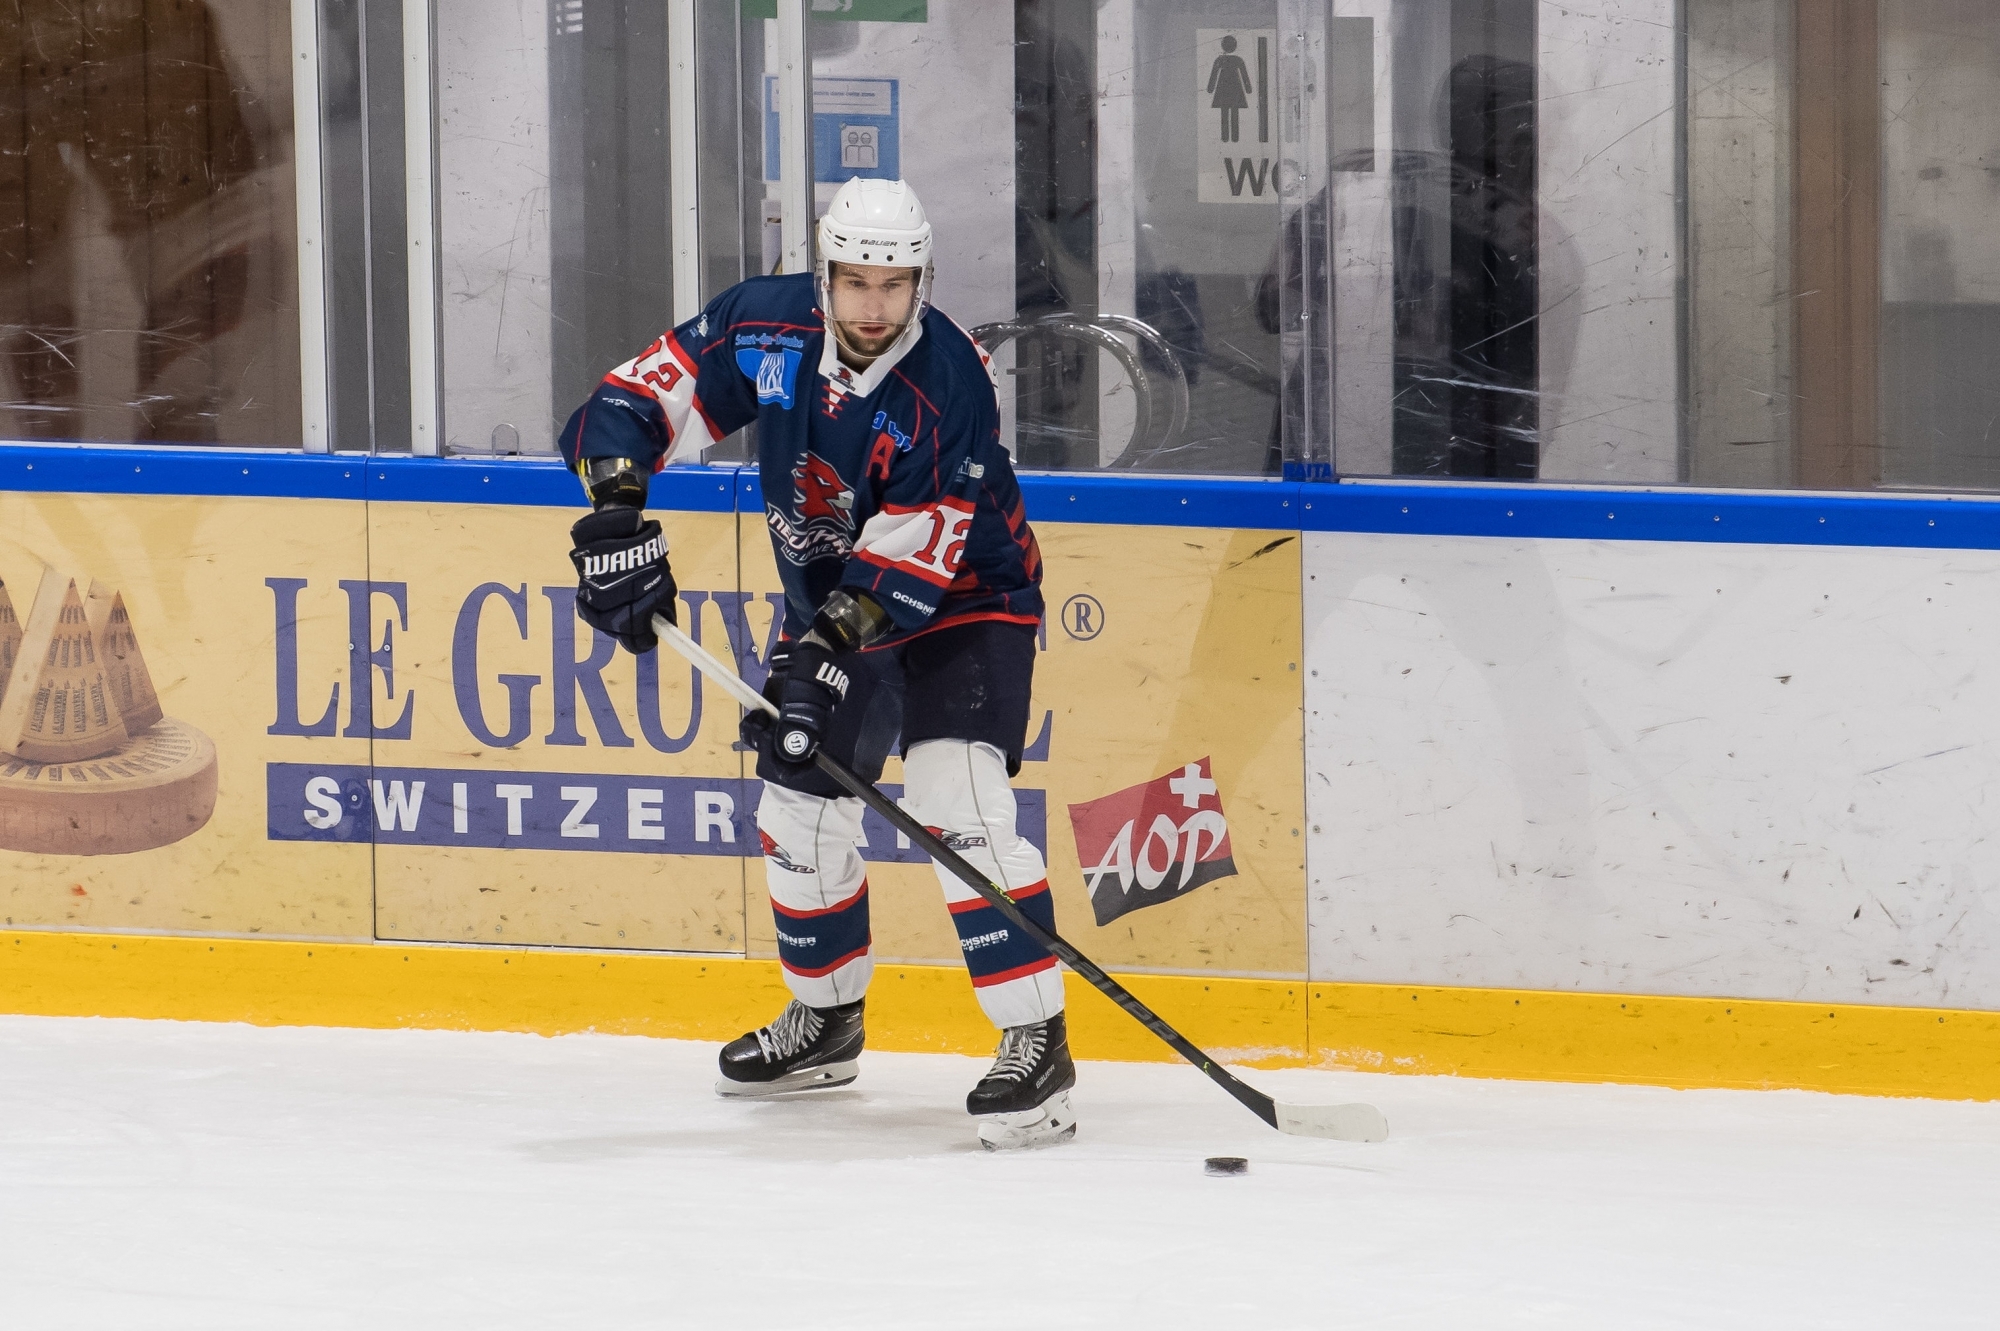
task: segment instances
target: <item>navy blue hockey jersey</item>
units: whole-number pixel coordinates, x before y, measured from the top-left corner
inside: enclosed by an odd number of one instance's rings
[[[881,645],[948,624],[989,619],[1036,625],[1042,616],[1040,556],[1008,454],[999,442],[997,399],[987,357],[966,332],[934,309],[862,373],[840,362],[824,326],[811,274],[751,278],[718,295],[700,316],[662,336],[631,361],[616,368],[569,420],[559,442],[565,458],[625,457],[660,468],[675,454],[697,453],[755,419],[767,519],[787,600],[786,635],[800,636],[830,592],[841,587],[865,591],[891,615],[896,631]]]

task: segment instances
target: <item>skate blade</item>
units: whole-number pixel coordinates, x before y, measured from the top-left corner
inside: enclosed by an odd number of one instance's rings
[[[1074,1138],[1078,1126],[1066,1090],[1055,1095],[1035,1109],[1020,1112],[980,1116],[978,1134],[981,1146],[989,1151],[1042,1148],[1061,1144]]]
[[[768,1082],[739,1082],[724,1077],[717,1080],[714,1090],[719,1097],[732,1099],[761,1099],[776,1098],[800,1093],[842,1087],[854,1082],[858,1075],[858,1060],[848,1060],[797,1071]]]

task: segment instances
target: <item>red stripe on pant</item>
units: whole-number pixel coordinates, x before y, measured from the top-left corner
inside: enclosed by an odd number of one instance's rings
[[[792,919],[808,919],[827,916],[846,910],[856,904],[868,891],[868,884],[865,878],[859,889],[850,897],[829,907],[804,910],[798,910],[785,906],[773,898],[771,904],[776,913]]]
[[[992,904],[983,897],[976,897],[965,901],[949,903],[948,910],[953,914],[962,914],[988,907]],[[1041,893],[1049,891],[1049,882],[1045,879],[1035,884],[1009,893],[1010,898],[1017,902],[1022,902]]]
[[[810,978],[823,977],[860,958],[866,954],[872,944],[872,937],[860,948],[823,967],[813,968],[795,967],[781,958],[781,967],[785,970],[797,975]]]
[[[1045,971],[1057,965],[1057,959],[1051,954],[1037,961],[982,977],[973,975],[972,983],[975,988],[983,988]]]

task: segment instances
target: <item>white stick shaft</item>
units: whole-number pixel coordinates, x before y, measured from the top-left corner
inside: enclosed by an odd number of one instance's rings
[[[727,665],[710,653],[686,633],[660,615],[654,615],[651,625],[659,638],[670,645],[728,693],[743,707],[776,715],[779,710]]]

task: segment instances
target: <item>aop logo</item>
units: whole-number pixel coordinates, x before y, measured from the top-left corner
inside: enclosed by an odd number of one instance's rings
[[[1228,828],[1217,784],[1210,775],[1210,760],[1205,757],[1170,774],[1093,801],[1068,806],[1079,856],[1097,924],[1102,926],[1131,911],[1170,900],[1215,880],[1236,874]]]

